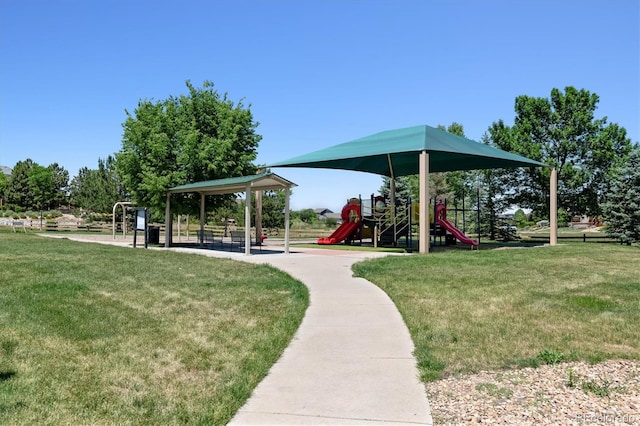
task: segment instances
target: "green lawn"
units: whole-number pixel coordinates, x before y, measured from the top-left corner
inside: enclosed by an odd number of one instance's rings
[[[165,251],[138,250],[44,238],[27,234],[0,232],[0,424],[224,424],[233,416],[287,345],[300,322],[308,304],[308,292],[302,284],[270,267]]]
[[[639,248],[608,244],[572,243],[550,248],[530,248],[483,251],[455,250],[423,255],[377,259],[354,265],[355,273],[377,284],[391,296],[406,321],[416,347],[415,352],[423,379],[427,381],[458,373],[518,366],[534,366],[540,363],[567,360],[584,360],[595,362],[610,358],[640,358],[640,252]]]

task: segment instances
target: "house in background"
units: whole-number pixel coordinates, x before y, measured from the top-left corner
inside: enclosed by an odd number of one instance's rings
[[[316,215],[318,220],[325,220],[326,218],[326,214],[330,214],[334,212],[327,208],[317,208],[313,210]]]
[[[342,223],[341,213],[335,213],[329,209],[327,208],[317,208],[313,210],[316,215],[318,220],[322,221],[326,221],[326,219],[331,218],[336,220],[338,224]]]

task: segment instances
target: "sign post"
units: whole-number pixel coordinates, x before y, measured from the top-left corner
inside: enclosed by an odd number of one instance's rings
[[[134,234],[133,247],[136,248],[137,238],[137,231],[143,231],[144,239],[144,248],[147,249],[148,247],[148,228],[147,224],[148,220],[148,208],[136,208],[136,214],[134,228]]]

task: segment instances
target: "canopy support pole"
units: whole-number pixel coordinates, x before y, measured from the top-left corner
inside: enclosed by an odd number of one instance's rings
[[[420,201],[419,208],[419,254],[428,253],[430,244],[429,207],[429,154],[424,150],[420,153],[419,160],[419,177],[420,181],[419,192]]]
[[[290,211],[290,188],[288,185],[285,189],[285,209],[284,214],[285,240],[285,244],[284,248],[285,254],[289,254],[289,233]]]
[[[257,190],[255,195],[256,199],[255,214],[255,218],[256,240],[256,244],[261,244],[262,228],[262,203],[263,191]]]
[[[202,247],[204,244],[204,229],[206,221],[205,214],[205,195],[204,193],[200,193],[200,237],[198,242]]]
[[[250,255],[251,239],[251,186],[252,185],[248,184],[245,190],[245,255]]]
[[[550,185],[550,246],[557,246],[557,230],[558,226],[557,219],[557,172],[556,168],[551,168]]]
[[[395,180],[395,176],[392,163],[390,154],[387,154],[388,164],[389,164],[390,178],[390,197],[391,205],[395,207],[396,184]],[[394,220],[395,223],[395,218]],[[395,213],[394,216],[395,217]]]
[[[172,219],[170,203],[171,198],[171,193],[167,192],[166,206],[165,213],[165,248],[169,248],[172,243]]]

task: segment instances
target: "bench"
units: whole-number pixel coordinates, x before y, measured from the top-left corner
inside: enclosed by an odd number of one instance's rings
[[[12,224],[12,228],[13,232],[16,232],[16,228],[22,228],[25,233],[26,233],[26,227],[24,222],[22,221],[13,221]]]
[[[238,244],[238,248],[242,251],[244,249],[245,245],[245,232],[243,231],[232,231],[234,230],[230,231],[231,237],[231,246],[230,250],[234,250],[233,249],[234,244]],[[258,243],[251,241],[251,246],[255,246],[257,245],[260,249],[261,250],[262,241],[258,242]]]
[[[222,239],[216,239],[212,231],[208,230],[197,230],[196,232],[199,243],[201,247],[205,247],[213,248],[216,242],[220,244],[222,248]]]

